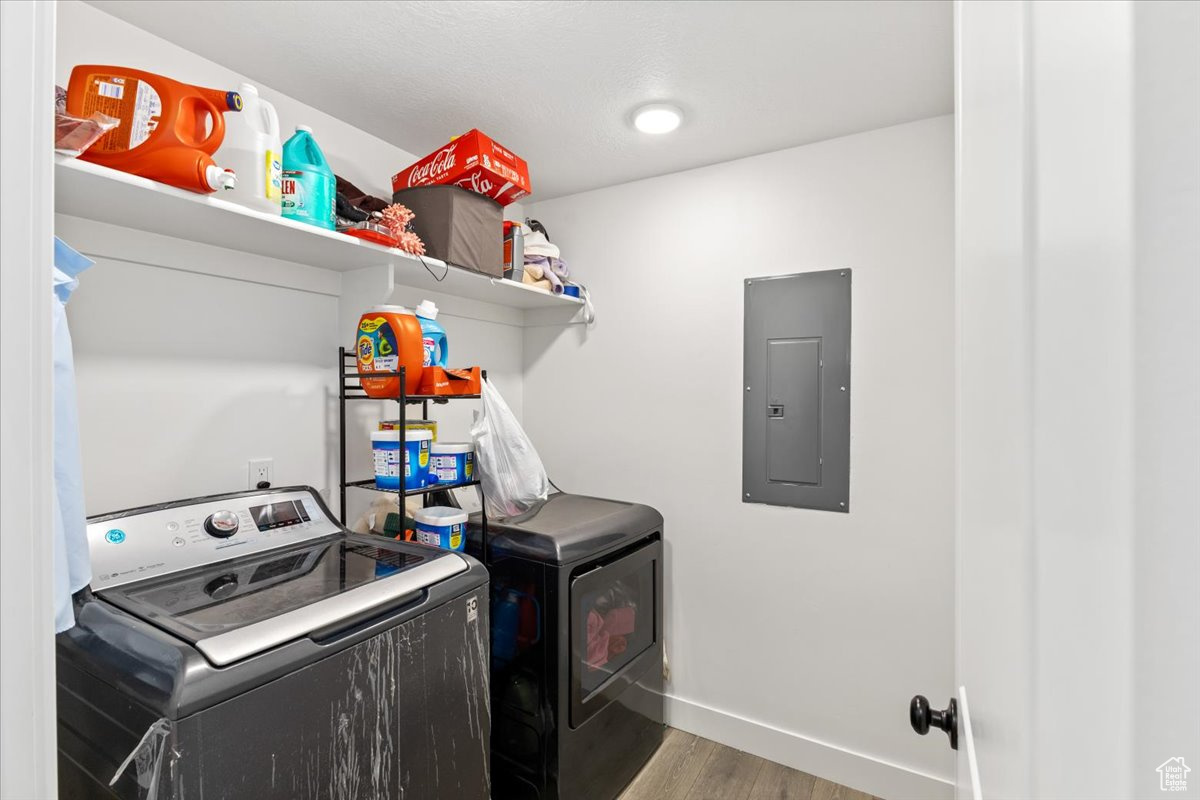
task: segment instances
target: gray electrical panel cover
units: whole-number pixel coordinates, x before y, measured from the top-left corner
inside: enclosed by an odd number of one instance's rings
[[[851,269],[840,269],[745,280],[743,452],[743,501],[842,512],[849,510]]]

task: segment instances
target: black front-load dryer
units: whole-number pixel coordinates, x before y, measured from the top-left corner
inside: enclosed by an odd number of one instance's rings
[[[493,770],[496,800],[614,800],[661,744],[663,733],[663,517],[649,506],[557,492],[523,515],[487,521],[492,614]],[[482,531],[477,523],[471,530],[468,551],[483,557]]]

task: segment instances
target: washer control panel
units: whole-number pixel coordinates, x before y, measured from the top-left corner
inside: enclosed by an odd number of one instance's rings
[[[226,495],[130,510],[89,523],[87,531],[91,559],[93,591],[264,551],[339,532],[343,529],[326,513],[313,490],[306,488]]]

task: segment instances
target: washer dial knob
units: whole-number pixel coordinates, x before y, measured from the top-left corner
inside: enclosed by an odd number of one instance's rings
[[[204,591],[211,597],[216,600],[223,600],[231,596],[236,593],[239,582],[236,574],[227,574],[218,577],[209,582],[204,588]]]
[[[219,538],[227,538],[235,534],[239,528],[239,519],[235,512],[227,510],[218,510],[206,518],[203,526],[205,531],[210,535]]]

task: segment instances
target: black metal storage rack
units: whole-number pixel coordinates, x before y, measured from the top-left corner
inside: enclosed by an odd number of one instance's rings
[[[487,541],[487,517],[482,498],[482,487],[478,479],[451,485],[438,484],[418,489],[405,489],[403,475],[401,475],[400,488],[395,490],[376,488],[374,478],[362,480],[348,481],[346,473],[346,418],[347,402],[356,400],[397,401],[399,409],[399,428],[403,445],[407,421],[407,406],[421,404],[422,418],[428,419],[430,403],[441,405],[453,400],[479,400],[481,395],[407,395],[405,384],[405,367],[393,372],[383,371],[364,373],[358,372],[356,352],[340,346],[339,351],[339,478],[340,499],[339,518],[342,524],[346,525],[346,497],[348,488],[362,488],[372,491],[398,494],[399,509],[402,519],[405,512],[405,498],[409,496],[422,496],[424,506],[428,507],[434,494],[439,494],[443,503],[453,502],[448,490],[472,486],[479,487],[481,500],[480,517],[483,540]],[[397,376],[399,387],[396,397],[369,397],[361,385],[361,377],[384,377]],[[486,380],[487,373],[485,369],[480,375]],[[484,562],[486,566],[487,556],[485,547]]]

